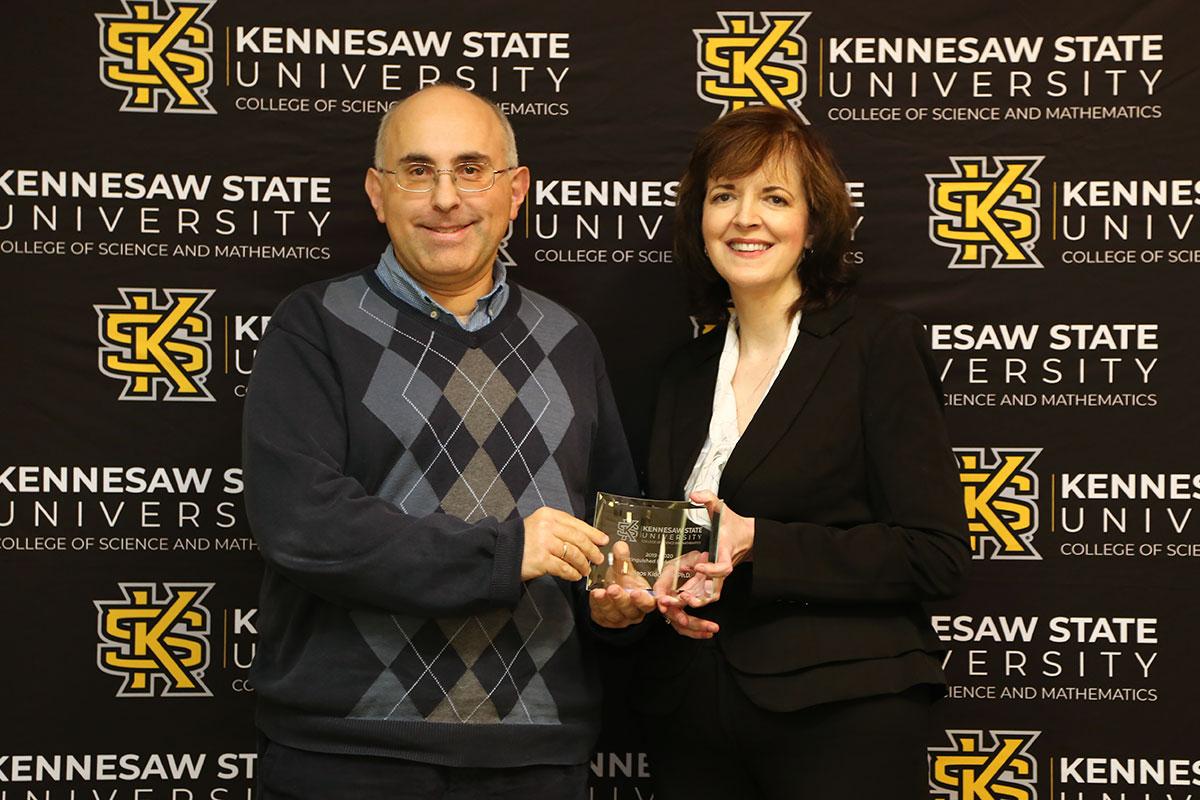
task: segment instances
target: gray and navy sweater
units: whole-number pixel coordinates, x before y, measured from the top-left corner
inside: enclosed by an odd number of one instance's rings
[[[587,634],[587,602],[582,588],[548,576],[522,584],[523,518],[545,505],[588,518],[596,489],[634,493],[636,479],[597,343],[585,324],[556,303],[515,285],[498,318],[471,333],[430,319],[393,296],[370,269],[300,289],[282,301],[258,349],[246,402],[244,428],[245,504],[266,565],[258,618],[260,639],[252,674],[258,697],[257,724],[270,739],[298,748],[325,752],[393,756],[446,765],[486,767],[581,763],[588,760],[599,726],[599,681]]]

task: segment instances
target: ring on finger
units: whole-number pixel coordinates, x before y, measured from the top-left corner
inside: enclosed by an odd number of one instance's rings
[[[566,560],[568,553],[568,546],[569,546],[567,542],[563,542],[562,551],[560,558]]]

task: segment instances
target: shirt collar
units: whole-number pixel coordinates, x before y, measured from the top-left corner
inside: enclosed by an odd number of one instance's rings
[[[497,258],[493,267],[493,289],[478,299],[475,307],[464,324],[455,315],[433,299],[397,260],[393,247],[389,244],[382,253],[375,273],[384,285],[399,299],[423,314],[444,323],[470,331],[478,330],[496,319],[506,305],[509,294],[506,267]]]

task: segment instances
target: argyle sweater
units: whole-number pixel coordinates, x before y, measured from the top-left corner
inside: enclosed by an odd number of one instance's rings
[[[258,349],[246,401],[243,438],[246,510],[266,564],[258,617],[260,640],[251,675],[258,697],[257,724],[270,739],[298,748],[325,752],[391,756],[453,766],[488,767],[582,763],[588,759],[599,727],[599,682],[588,634],[586,594],[579,585],[546,576],[522,584],[523,518],[545,505],[588,518],[596,489],[632,492],[637,483],[598,347],[588,327],[556,303],[514,285],[502,313],[486,327],[471,333],[431,319],[392,296],[370,269],[304,287],[281,302]]]

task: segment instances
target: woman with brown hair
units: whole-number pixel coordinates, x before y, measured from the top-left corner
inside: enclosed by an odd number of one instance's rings
[[[916,318],[854,296],[854,278],[844,258],[852,234],[851,210],[842,175],[826,146],[790,111],[760,105],[733,112],[702,131],[679,189],[675,250],[690,282],[696,314],[719,327],[677,351],[664,370],[651,445],[648,488],[652,497],[688,496],[721,515],[719,552],[676,597],[659,597],[658,606],[668,623],[652,630],[636,691],[647,728],[657,798],[913,798],[926,796],[925,752],[930,703],[945,690],[937,640],[920,602],[957,593],[969,556],[961,490],[942,415],[938,377]]]

